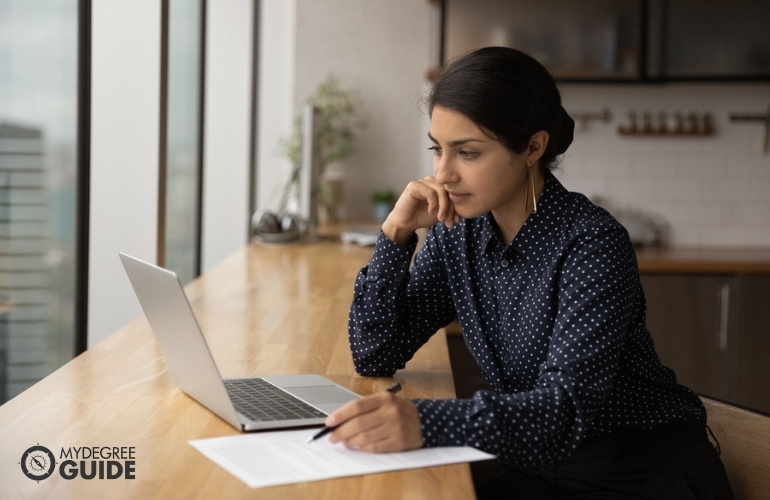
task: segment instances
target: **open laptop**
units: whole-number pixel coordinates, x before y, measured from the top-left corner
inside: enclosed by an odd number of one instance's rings
[[[222,379],[180,281],[175,273],[121,252],[120,257],[137,297],[161,348],[172,378],[178,387],[224,420],[242,431],[289,428],[322,425],[327,414],[359,395],[319,375],[312,374],[271,376],[248,378]]]

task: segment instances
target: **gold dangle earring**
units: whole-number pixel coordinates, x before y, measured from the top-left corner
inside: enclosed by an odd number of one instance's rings
[[[534,214],[537,212],[537,208],[535,188],[535,184],[533,171],[533,167],[530,166],[528,169],[528,179],[527,181],[529,185],[526,190],[525,199],[525,210],[527,213]]]

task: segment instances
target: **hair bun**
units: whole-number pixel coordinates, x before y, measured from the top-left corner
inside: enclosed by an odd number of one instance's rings
[[[555,155],[563,154],[571,144],[574,137],[574,130],[575,122],[562,106],[560,106],[559,114],[556,125],[554,129],[554,137],[550,137],[554,147]]]

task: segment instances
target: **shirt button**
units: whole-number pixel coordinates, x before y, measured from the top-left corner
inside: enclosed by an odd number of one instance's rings
[[[505,259],[504,258],[501,262],[501,266],[504,268],[507,268],[509,264],[509,261]]]

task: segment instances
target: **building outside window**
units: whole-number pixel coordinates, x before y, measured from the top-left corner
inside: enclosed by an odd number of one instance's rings
[[[78,202],[79,86],[79,19],[81,4],[78,0],[1,0],[0,5],[0,404],[21,392],[71,359],[76,352],[78,233]]]

